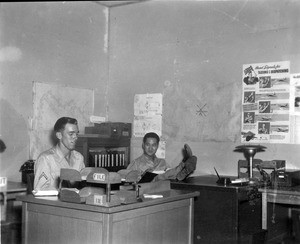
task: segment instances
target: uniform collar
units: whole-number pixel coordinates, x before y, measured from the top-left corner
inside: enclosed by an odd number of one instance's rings
[[[149,157],[144,154],[143,153],[143,157],[148,161],[153,161],[153,162],[157,159],[156,155],[154,155],[153,160]]]
[[[59,146],[59,145],[58,143],[55,147],[56,153],[57,154],[59,158],[59,162],[64,161],[62,160],[66,160],[66,159],[62,151]],[[70,161],[73,155],[72,150],[70,153]]]

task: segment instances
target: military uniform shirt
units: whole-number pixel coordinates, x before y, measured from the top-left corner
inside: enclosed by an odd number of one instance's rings
[[[146,170],[151,172],[156,171],[161,171],[161,170],[165,171],[165,173],[157,175],[154,180],[155,181],[159,180],[176,179],[177,174],[184,168],[184,163],[180,161],[180,164],[174,168],[170,168],[168,164],[166,163],[165,159],[160,159],[155,156],[153,161],[148,157],[143,154],[128,165],[127,169],[130,170],[138,170],[142,175]]]
[[[170,167],[166,163],[165,159],[157,158],[155,155],[153,161],[148,157],[144,154],[134,160],[128,165],[127,169],[132,170],[138,170],[141,174],[145,172],[146,170],[151,172],[154,171],[158,171],[165,170]]]

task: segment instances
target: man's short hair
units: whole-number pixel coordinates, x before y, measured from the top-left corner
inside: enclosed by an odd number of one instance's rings
[[[68,123],[77,125],[78,123],[76,119],[68,117],[62,117],[60,118],[56,121],[56,122],[54,126],[54,131],[56,132],[60,132],[60,131],[65,129],[65,125]]]
[[[146,133],[143,138],[143,143],[145,143],[148,137],[149,138],[154,138],[158,141],[156,142],[159,143],[160,139],[158,135],[157,134],[153,132],[148,132],[150,133]]]

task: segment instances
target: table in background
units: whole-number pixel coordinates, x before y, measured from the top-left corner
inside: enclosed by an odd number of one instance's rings
[[[4,214],[1,218],[1,226],[2,224],[2,223],[9,220],[9,219],[11,217],[6,215],[10,213],[9,211],[11,207],[11,204],[15,203],[12,201],[16,200],[16,197],[20,195],[25,195],[27,190],[27,185],[23,183],[19,182],[8,181],[6,187],[1,187],[0,189],[1,209],[1,213]]]
[[[17,182],[9,181],[7,183],[7,187],[5,188],[0,187],[0,193],[4,199],[5,200],[15,200],[18,195],[26,193],[27,189],[27,185],[21,182]]]
[[[16,201],[16,197],[21,195],[25,195],[27,190],[26,184],[19,182],[7,181],[7,185],[5,188],[3,187],[0,188],[1,210],[1,243],[19,243],[21,240],[21,234],[22,212],[21,202]]]
[[[275,203],[293,205],[300,205],[300,186],[296,186],[292,187],[288,187],[268,188],[262,188],[258,190],[262,193],[262,227],[263,229],[267,229],[267,211],[267,203]]]

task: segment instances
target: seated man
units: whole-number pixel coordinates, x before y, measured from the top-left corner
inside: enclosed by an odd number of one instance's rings
[[[61,168],[70,168],[75,169],[79,171],[85,167],[84,160],[83,156],[78,152],[74,150],[78,136],[79,131],[76,119],[67,117],[63,117],[58,119],[54,126],[54,130],[58,143],[52,148],[40,154],[36,161],[34,171],[35,175],[34,182],[34,190],[43,190],[58,189],[60,172]]]
[[[163,180],[170,179],[179,180],[179,181],[183,180],[195,170],[196,168],[197,159],[195,155],[194,157],[190,148],[186,143],[183,151],[183,159],[178,166],[174,168],[170,168],[164,159],[157,158],[155,154],[156,154],[158,147],[160,139],[156,133],[151,132],[144,135],[143,142],[142,146],[144,153],[139,157],[129,164],[127,168],[129,170],[135,170],[139,171],[142,175],[146,172],[160,171],[162,170],[167,172],[156,176],[153,181]]]

